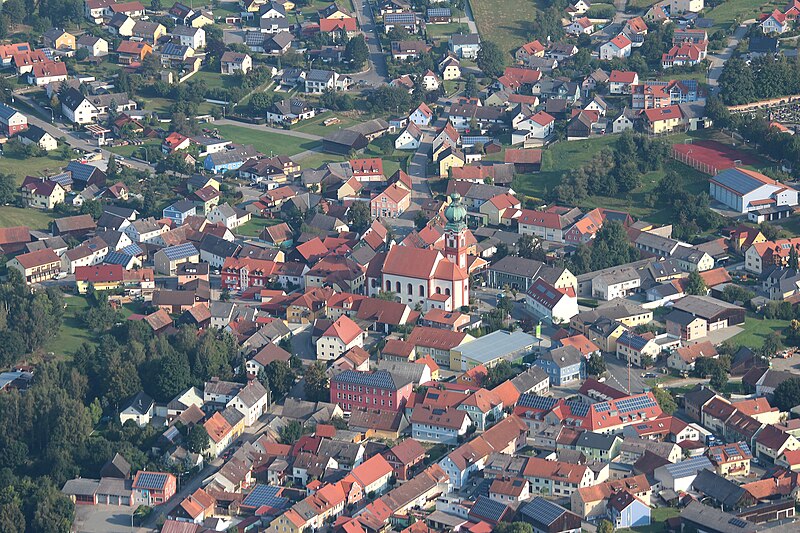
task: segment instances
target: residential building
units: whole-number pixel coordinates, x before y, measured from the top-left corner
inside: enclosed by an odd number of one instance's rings
[[[340,405],[344,411],[349,412],[358,408],[367,408],[394,411],[400,411],[404,406],[412,391],[413,383],[404,377],[394,375],[386,370],[379,370],[372,372],[359,372],[351,370],[346,370],[331,377],[330,387],[331,403]]]

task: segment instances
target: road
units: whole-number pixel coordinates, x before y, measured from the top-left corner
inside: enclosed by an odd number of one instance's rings
[[[148,517],[140,526],[151,530],[156,529],[160,519],[164,518],[187,497],[201,487],[203,480],[214,474],[220,469],[223,464],[222,460],[218,458],[210,463],[206,464],[202,470],[188,481],[182,485],[180,490],[166,503],[154,508],[153,512]]]
[[[70,147],[80,149],[89,152],[96,150],[98,146],[81,137],[77,132],[73,132],[69,126],[58,127],[58,123],[51,123],[31,113],[27,113],[29,123],[33,124],[45,130],[57,139],[65,138]],[[50,116],[50,111],[45,109],[25,94],[14,93],[14,98],[20,100],[43,116]],[[152,166],[125,158],[125,162],[137,170],[152,172]],[[108,160],[112,152],[105,149],[100,149],[104,159]]]
[[[354,81],[364,81],[369,85],[376,87],[389,82],[387,65],[385,56],[381,48],[381,45],[377,35],[377,29],[369,2],[362,0],[352,0],[356,11],[356,17],[360,27],[365,37],[369,52],[369,61],[370,67],[368,71],[359,74],[355,74],[351,76]]]
[[[748,20],[741,24],[734,32],[728,41],[728,46],[721,51],[716,53],[710,54],[707,57],[711,64],[708,71],[707,80],[710,93],[715,93],[718,89],[718,81],[723,69],[725,61],[731,58],[733,52],[741,41],[745,36],[748,30],[749,25],[755,22],[754,20]]]

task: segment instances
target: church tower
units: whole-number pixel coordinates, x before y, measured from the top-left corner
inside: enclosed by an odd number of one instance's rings
[[[445,256],[453,263],[457,265],[467,272],[466,232],[467,228],[465,221],[466,219],[467,211],[462,203],[460,194],[452,192],[450,205],[446,209],[444,215],[447,221],[445,228]]]

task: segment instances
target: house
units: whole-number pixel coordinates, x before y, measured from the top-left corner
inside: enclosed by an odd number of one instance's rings
[[[755,436],[755,446],[753,450],[753,456],[768,464],[774,463],[786,451],[795,451],[800,449],[800,442],[797,438],[773,425],[767,425]]]
[[[686,129],[686,123],[680,105],[672,105],[666,107],[645,110],[641,113],[644,117],[646,130],[652,134],[662,134]]]
[[[589,18],[584,16],[579,18],[574,19],[565,29],[568,34],[578,36],[582,34],[589,35],[594,32],[594,25]]]
[[[126,2],[112,3],[108,5],[106,13],[107,15],[112,16],[115,14],[120,13],[124,14],[133,18],[142,17],[145,13],[145,9],[141,2],[135,1]]]
[[[31,125],[28,129],[19,134],[18,138],[22,144],[26,145],[30,144],[34,144],[42,150],[47,151],[55,150],[58,146],[58,141],[49,133],[37,126]]]
[[[0,130],[4,134],[9,137],[21,132],[28,128],[28,121],[27,117],[15,109],[5,104],[0,103]]]
[[[87,49],[91,57],[101,57],[107,55],[109,50],[108,47],[108,43],[105,39],[88,34],[84,34],[77,40],[76,44],[78,50],[83,49]]]
[[[528,234],[532,234],[546,241],[557,242],[564,242],[564,235],[566,231],[579,217],[583,215],[581,211],[575,208],[570,209],[556,206],[553,206],[544,211],[536,211],[527,209],[523,209],[520,215],[517,219],[518,229],[518,233],[522,235]]]
[[[798,192],[794,189],[761,173],[743,168],[729,168],[718,173],[710,179],[710,194],[713,198],[740,213],[744,213],[769,207],[798,206]]]
[[[118,58],[118,63],[131,66],[140,64],[144,59],[145,57],[153,52],[152,46],[144,41],[132,41],[126,40],[121,42],[116,51]]]
[[[180,45],[190,47],[194,50],[197,50],[206,46],[206,33],[202,28],[183,25],[177,25],[170,31],[170,35],[177,38]]]
[[[512,144],[516,144],[534,139],[541,142],[549,138],[553,131],[555,126],[555,117],[543,111],[539,111],[513,124],[514,130],[512,140]]]
[[[175,476],[171,474],[158,472],[138,471],[133,480],[132,486],[134,497],[134,504],[141,505],[155,506],[165,503],[175,495],[177,485]]]
[[[419,146],[423,135],[422,131],[417,124],[411,122],[406,129],[404,129],[395,141],[395,149],[402,150],[416,150]]]
[[[761,23],[761,28],[764,34],[782,34],[790,30],[790,21],[788,21],[786,15],[777,9],[774,9],[772,13],[765,19]]]
[[[448,45],[451,52],[459,59],[475,59],[480,48],[480,39],[477,33],[472,33],[464,35],[460,34],[450,36]]]
[[[149,424],[154,414],[155,402],[150,396],[143,392],[140,392],[127,400],[122,406],[119,417],[122,425],[129,421],[133,421],[138,427],[143,427]]]
[[[304,100],[295,98],[274,102],[267,111],[267,121],[290,125],[312,118],[316,115],[316,109]]]
[[[138,38],[151,44],[156,44],[162,37],[166,36],[166,27],[159,23],[141,20],[137,20],[132,29],[132,37]]]
[[[76,37],[63,29],[53,28],[46,31],[42,35],[42,41],[44,46],[58,51],[74,51],[76,48]]]
[[[581,530],[581,517],[570,511],[538,495],[537,497],[520,507],[517,519],[532,525],[535,532],[560,533],[579,533]]]
[[[178,266],[184,263],[197,263],[201,259],[198,251],[194,244],[190,242],[185,243],[166,247],[159,250],[154,254],[154,263],[156,272],[163,275],[176,275]]]
[[[132,18],[123,13],[118,13],[113,15],[108,22],[107,27],[110,33],[122,37],[129,37],[133,36],[133,28],[137,22]]]
[[[684,373],[693,372],[696,360],[704,357],[717,358],[718,354],[713,344],[709,341],[705,341],[694,344],[680,347],[671,352],[667,359],[667,366]]]
[[[615,528],[619,528],[642,527],[650,525],[650,507],[641,500],[629,492],[622,491],[609,498],[607,505],[607,516]]]
[[[694,13],[698,13],[702,11],[704,7],[704,0],[669,0],[670,15],[674,16],[677,14]]]
[[[62,114],[71,122],[75,124],[88,124],[95,121],[99,113],[96,107],[78,90],[74,88],[69,88],[64,95],[60,97]]]
[[[404,61],[410,58],[418,58],[421,53],[429,52],[432,47],[421,41],[414,40],[410,41],[391,41],[391,50],[392,58],[400,61]]]
[[[568,323],[572,317],[578,314],[578,303],[574,288],[558,289],[543,279],[538,279],[532,283],[525,293],[524,298],[526,307],[536,315],[554,324]]]
[[[383,18],[384,31],[388,34],[393,28],[400,28],[404,29],[411,34],[415,34],[419,32],[421,27],[424,25],[424,21],[413,12],[400,12],[398,13],[387,13]]]
[[[431,70],[427,70],[422,76],[422,86],[427,92],[434,91],[438,90],[440,85],[439,80],[435,73]]]
[[[394,183],[386,188],[385,190],[370,200],[370,210],[373,218],[385,217],[397,218],[409,208],[411,197],[411,192],[401,185]]]
[[[451,55],[449,53],[438,65],[438,69],[443,81],[455,80],[461,78],[461,68],[459,60]]]
[[[429,106],[423,102],[409,115],[410,122],[418,126],[428,126],[433,118],[433,113]],[[425,75],[433,74],[430,70]],[[423,84],[426,83],[423,77]],[[438,80],[435,81],[438,85]]]
[[[249,221],[251,217],[250,213],[240,209],[234,208],[227,204],[220,204],[213,208],[206,216],[209,222],[221,224],[227,228],[232,230]]]
[[[197,207],[194,203],[187,200],[180,200],[168,206],[162,210],[162,216],[174,222],[176,227],[183,225],[187,218],[196,214]]]
[[[464,436],[472,423],[470,418],[466,412],[451,407],[443,408],[437,408],[427,405],[418,405],[413,408],[410,420],[412,429],[412,438],[422,442],[431,442],[443,444],[457,444],[460,437]]]
[[[749,247],[745,253],[745,270],[758,274],[763,274],[770,266],[787,267],[790,254],[793,249],[797,250],[800,245],[800,239],[792,238],[756,243]]]
[[[259,417],[265,414],[271,402],[271,395],[270,390],[266,388],[256,379],[251,379],[247,383],[226,405],[226,407],[233,407],[241,413],[244,417],[244,426],[249,427],[258,421]]]
[[[331,377],[330,384],[330,400],[332,404],[337,404],[347,413],[359,408],[371,408],[397,412],[403,409],[412,391],[414,383],[409,379],[398,374],[393,374],[386,370],[377,370],[373,372],[359,372],[351,370],[345,370]],[[360,386],[364,392],[358,390]]]
[[[637,85],[639,81],[637,72],[612,70],[609,76],[608,85],[610,95],[611,94],[632,94],[632,86]]]
[[[552,461],[537,457],[531,457],[526,464],[523,475],[531,484],[531,493],[548,494],[561,497],[569,497],[580,488],[587,487],[594,484],[594,473],[585,465],[575,464],[559,461]]]
[[[46,180],[42,178],[26,177],[19,189],[21,193],[22,201],[26,206],[44,209],[53,209],[56,205],[65,201],[65,190],[61,185],[54,181]]]
[[[238,52],[226,51],[222,56],[220,61],[221,73],[227,75],[231,75],[240,73],[245,74],[253,69],[252,57],[248,54],[240,53]]]
[[[648,505],[651,500],[652,489],[646,475],[643,474],[619,479],[611,480],[588,487],[580,488],[571,495],[571,511],[584,518],[607,516],[606,502],[614,495],[627,490]]]
[[[216,174],[220,174],[240,168],[247,160],[257,157],[258,153],[252,145],[240,146],[242,145],[232,145],[231,149],[215,153],[209,153],[203,161],[203,166],[206,170]]]
[[[700,471],[707,470],[713,470],[713,466],[708,458],[702,454],[700,456],[689,458],[674,464],[666,464],[655,469],[653,475],[662,485],[666,489],[674,490],[676,492],[683,492],[688,491]]]
[[[550,379],[550,386],[561,386],[579,380],[586,378],[586,374],[585,359],[579,350],[573,346],[564,346],[554,349],[541,355],[533,364],[543,369],[548,375]]]
[[[347,90],[351,82],[351,78],[345,75],[341,75],[334,71],[330,70],[311,69],[306,76],[304,89],[305,93],[320,94],[328,90],[338,91],[343,90]]]
[[[632,48],[632,41],[623,33],[621,33],[600,47],[600,60],[609,60],[616,58],[625,58],[630,56]]]
[[[532,57],[544,57],[546,48],[537,40],[525,44],[515,51],[515,60],[519,63],[527,63],[528,59]]]

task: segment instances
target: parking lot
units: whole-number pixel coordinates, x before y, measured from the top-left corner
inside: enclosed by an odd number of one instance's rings
[[[77,505],[75,509],[76,516],[74,524],[75,531],[79,533],[129,533],[133,531],[144,533],[152,530],[145,528],[132,528],[131,522],[132,514],[135,509],[134,507],[124,507],[105,505]]]

